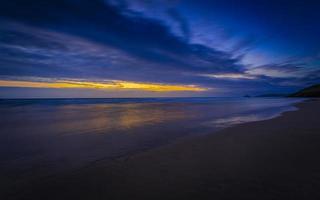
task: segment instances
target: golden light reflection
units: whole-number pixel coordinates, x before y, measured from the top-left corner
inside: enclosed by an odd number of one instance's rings
[[[184,110],[185,106],[173,104],[151,103],[146,103],[142,104],[136,103],[130,103],[128,104],[111,104],[79,106],[75,105],[62,106],[57,109],[56,112],[51,114],[51,117],[57,118],[60,120],[55,120],[52,124],[65,134],[80,134],[92,132],[101,133],[111,133],[115,131],[132,130],[138,128],[142,128],[150,125],[154,126],[162,124],[164,125],[174,121],[191,119],[197,116],[193,112]]]
[[[119,81],[117,80],[105,82],[96,82],[64,80],[49,82],[24,81],[23,81],[0,80],[0,87],[17,87],[40,88],[69,88],[90,89],[94,89],[117,90],[139,90],[157,92],[167,92],[186,91],[199,92],[209,90],[206,88],[199,87],[195,85],[178,85],[170,84],[148,83],[137,82],[123,81]]]

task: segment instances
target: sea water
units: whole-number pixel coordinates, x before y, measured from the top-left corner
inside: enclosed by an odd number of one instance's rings
[[[269,119],[277,116],[286,111],[295,110],[294,104],[302,100],[291,98],[128,98],[114,99],[22,99],[0,100],[0,171],[6,175],[15,174],[15,177],[22,177],[27,174],[39,173],[48,174],[63,170],[84,167],[95,162],[113,160],[117,158],[129,156],[133,154],[173,142],[186,137],[194,137],[205,134],[214,134],[218,130],[242,123]]]

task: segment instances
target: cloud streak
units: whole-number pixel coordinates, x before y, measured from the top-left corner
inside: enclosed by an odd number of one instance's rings
[[[207,88],[204,88],[193,85],[172,85],[168,84],[152,83],[132,82],[128,81],[114,80],[99,82],[93,82],[81,80],[75,81],[77,80],[54,80],[50,82],[46,81],[29,81],[15,80],[17,81],[11,80],[0,80],[0,87],[9,87],[32,88],[48,88],[71,89],[88,89],[111,90],[136,90],[140,91],[161,92],[176,92],[185,91],[200,92],[208,90]],[[46,80],[45,78],[41,80]]]
[[[257,79],[258,77],[251,75],[243,73],[222,73],[218,74],[203,74],[200,76],[210,77],[208,78],[224,79],[238,80],[241,79],[249,79],[247,80]]]

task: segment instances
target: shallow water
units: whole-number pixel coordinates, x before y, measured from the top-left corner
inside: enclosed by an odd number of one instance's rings
[[[72,99],[12,100],[0,100],[0,171],[7,176],[13,174],[17,177],[25,176],[36,173],[49,175],[58,171],[86,166],[96,161],[112,159],[172,142],[179,138],[211,133],[216,130],[237,124],[252,121],[257,121],[274,117],[285,111],[296,109],[293,105],[301,99],[275,98],[154,98],[142,99]]]

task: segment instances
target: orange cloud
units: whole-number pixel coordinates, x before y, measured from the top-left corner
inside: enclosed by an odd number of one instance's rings
[[[204,88],[193,85],[181,85],[169,84],[149,83],[122,81],[114,80],[116,81],[100,82],[79,81],[67,80],[60,80],[51,82],[23,81],[4,80],[0,80],[0,87],[16,87],[39,88],[68,88],[89,89],[93,89],[116,90],[139,90],[157,92],[169,92],[186,91],[199,92],[209,90],[206,88]]]

